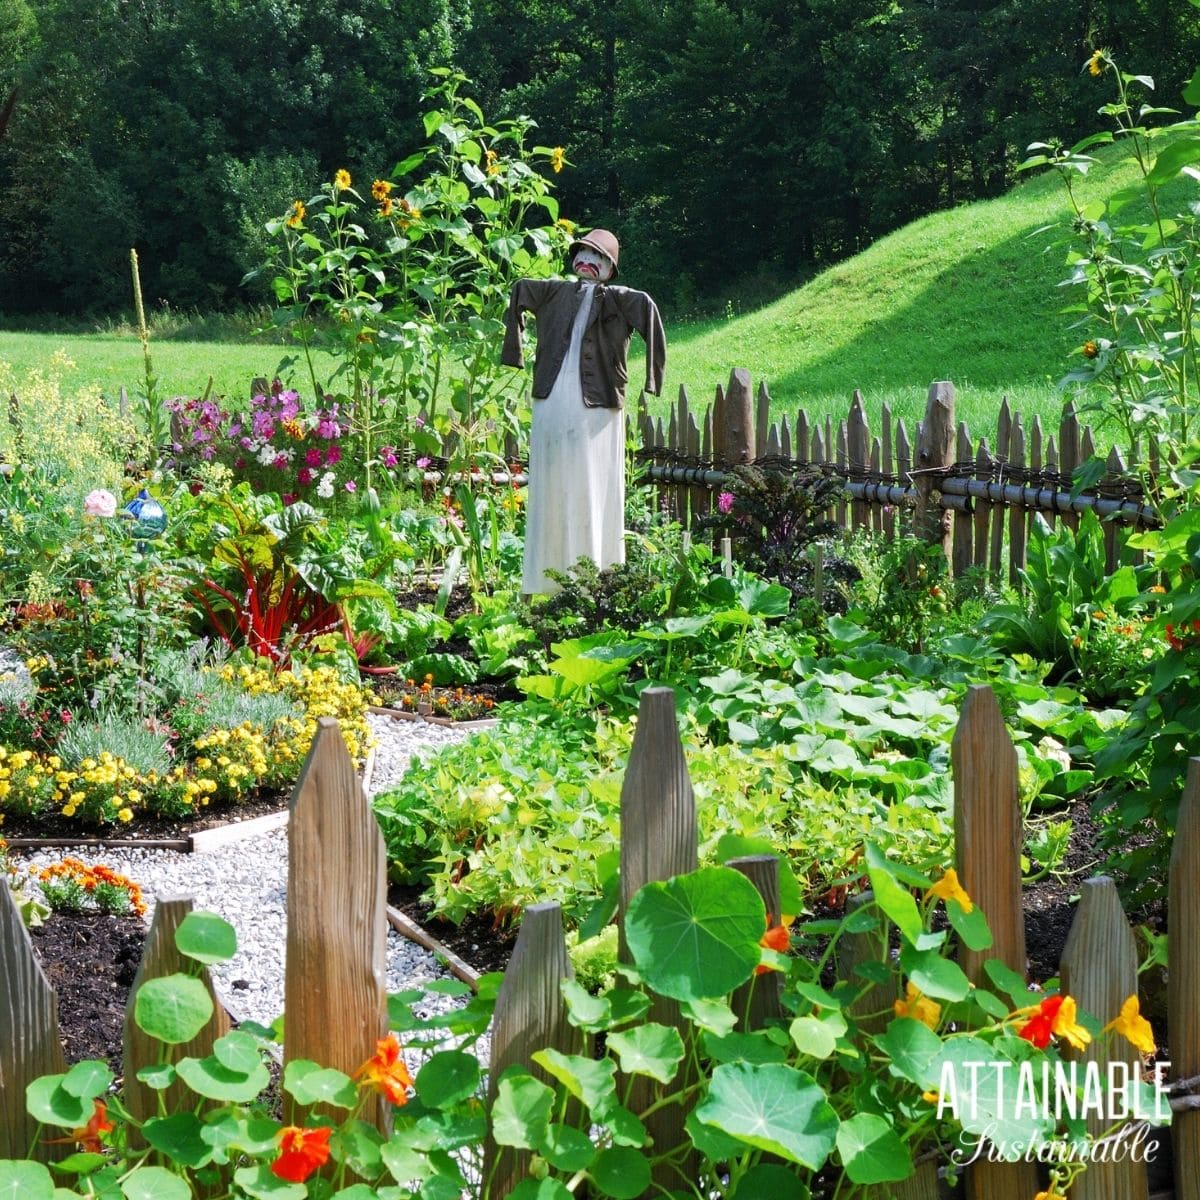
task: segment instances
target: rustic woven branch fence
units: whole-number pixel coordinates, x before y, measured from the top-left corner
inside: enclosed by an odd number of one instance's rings
[[[636,418],[639,459],[646,464],[642,480],[658,487],[661,508],[686,526],[710,512],[732,466],[751,463],[783,473],[819,472],[845,481],[845,498],[827,515],[845,530],[870,530],[892,539],[903,527],[902,514],[911,510],[911,531],[944,546],[956,577],[975,566],[1016,584],[1025,561],[1030,525],[1036,515],[1076,528],[1081,512],[1092,510],[1106,523],[1106,550],[1111,570],[1117,563],[1122,541],[1117,529],[1155,525],[1156,512],[1144,502],[1141,480],[1116,446],[1106,452],[1104,476],[1086,489],[1075,486],[1073,470],[1096,456],[1096,440],[1090,425],[1081,428],[1072,403],[1067,403],[1057,432],[1046,433],[1038,416],[1027,426],[1004,399],[993,439],[974,440],[966,423],[956,422],[954,387],[946,381],[930,385],[925,415],[911,438],[905,424],[884,403],[877,433],[872,432],[860,393],[855,392],[846,419],[814,422],[804,409],[771,423],[771,400],[764,383],[754,393],[748,371],[736,368],[702,413],[693,408],[683,387],[665,422],[643,410]],[[1148,466],[1158,468],[1153,453]]]
[[[294,793],[289,830],[289,874],[286,1059],[307,1057],[350,1072],[369,1056],[387,1019],[383,975],[385,866],[377,828],[335,721],[324,718]],[[1024,975],[1025,951],[1019,863],[1021,824],[1015,751],[991,688],[976,685],[966,695],[952,747],[958,876],[989,917],[995,945],[987,955],[964,953],[960,962],[970,978],[982,981],[983,960],[994,955]],[[1072,1191],[1075,1200],[1200,1200],[1200,1003],[1200,757],[1189,761],[1171,863],[1167,1016],[1174,1085],[1174,1191],[1149,1192],[1146,1165],[1131,1160],[1094,1164]],[[622,910],[638,886],[694,868],[697,840],[695,808],[669,688],[643,691],[637,730],[621,796]],[[54,994],[47,984],[7,886],[0,891],[0,1157],[64,1155],[70,1148],[33,1141],[38,1130],[24,1110],[25,1085],[42,1074],[63,1069]],[[528,910],[499,996],[493,1025],[491,1079],[543,1046],[579,1053],[583,1038],[567,1021],[559,983],[570,974],[559,907],[543,903]],[[1139,988],[1132,935],[1110,879],[1087,880],[1062,959],[1063,983],[1087,1010],[1103,1016]],[[966,1195],[974,1200],[1028,1200],[1038,1190],[1032,1164],[977,1163],[966,1171]],[[130,1003],[142,982],[179,969],[171,934],[192,902],[177,897],[160,899]],[[777,976],[765,976],[733,1000],[745,1029],[782,1015]],[[484,1177],[492,1179],[488,1200],[501,1200],[524,1174],[528,1163],[519,1153],[489,1147]],[[938,1162],[926,1157],[907,1182],[877,1187],[878,1200],[937,1200]],[[769,911],[778,912],[778,863],[768,856],[733,862],[757,886]],[[889,948],[876,933],[853,937],[838,965],[844,979],[860,964],[889,961]],[[663,1106],[646,1118],[657,1151],[686,1143],[680,1109]],[[153,1058],[141,1038],[126,1034],[124,1076],[129,1081]],[[879,984],[860,1003],[863,1014],[887,1011],[896,994]],[[203,1055],[225,1026],[220,1010],[189,1052]],[[1087,1053],[1103,1064],[1124,1051],[1093,1045]],[[136,1090],[125,1097],[134,1113],[146,1112]],[[677,1020],[665,1007],[654,1020]]]

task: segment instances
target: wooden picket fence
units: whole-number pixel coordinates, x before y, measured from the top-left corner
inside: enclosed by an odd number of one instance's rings
[[[386,867],[382,839],[335,721],[323,718],[294,793],[290,815],[285,1060],[308,1058],[351,1073],[370,1055],[387,1024],[384,984]],[[987,954],[963,952],[960,962],[971,980],[983,982],[983,961],[994,955],[1023,975],[1026,961],[1020,873],[1021,824],[1015,751],[991,688],[976,685],[966,695],[952,746],[956,866],[963,885],[988,916],[995,943]],[[1092,1165],[1071,1193],[1079,1200],[1200,1200],[1200,888],[1200,757],[1189,761],[1170,872],[1168,1026],[1172,1064],[1174,1191],[1150,1192],[1146,1165],[1130,1160]],[[696,810],[670,688],[645,689],[621,797],[621,921],[631,898],[644,884],[694,869],[698,862]],[[37,1131],[24,1106],[25,1086],[39,1075],[64,1069],[53,993],[45,981],[8,889],[0,886],[0,1110],[0,1157],[61,1156],[71,1148],[34,1141]],[[571,972],[558,905],[537,903],[528,909],[498,998],[492,1032],[491,1089],[504,1068],[547,1046],[574,1053],[586,1050],[585,1038],[567,1020],[559,985]],[[1138,989],[1136,946],[1110,879],[1087,880],[1062,958],[1062,983],[1086,1011],[1107,1017]],[[192,905],[187,897],[160,897],[129,1005],[145,980],[181,969],[172,933]],[[1033,1163],[979,1163],[964,1172],[967,1200],[1029,1200],[1039,1189]],[[783,1016],[776,975],[769,975],[733,998],[743,1029]],[[878,1200],[935,1200],[944,1189],[934,1157],[924,1157],[909,1180],[875,1188]],[[527,1171],[527,1153],[489,1146],[485,1166],[489,1200],[503,1198]],[[155,1057],[129,1023],[125,1046],[126,1105],[139,1117],[152,1114],[152,1095],[128,1083]],[[759,890],[769,911],[779,913],[778,860],[765,856],[733,861]],[[681,1108],[665,1106],[647,1115],[646,1123],[658,1149],[687,1143]],[[845,979],[865,960],[889,962],[889,947],[876,933],[853,936],[838,966]],[[229,1024],[219,1004],[212,1022],[183,1053],[203,1055]],[[629,1107],[644,1110],[656,1098],[655,1085],[638,1076]],[[862,1013],[886,1011],[896,996],[880,986],[862,1001]],[[1133,1050],[1093,1045],[1086,1054],[1103,1064],[1122,1055],[1135,1066]],[[649,1019],[679,1024],[677,1005],[660,1000]],[[372,1115],[382,1129],[387,1117],[380,1107]]]
[[[701,412],[692,406],[683,387],[665,422],[643,410],[636,416],[637,457],[646,464],[642,480],[658,488],[661,508],[686,526],[711,512],[731,466],[752,463],[784,473],[817,472],[845,481],[845,497],[827,515],[845,530],[870,530],[892,539],[904,528],[903,515],[911,508],[913,533],[943,544],[956,577],[974,566],[1016,585],[1025,562],[1031,524],[1037,515],[1075,528],[1082,512],[1092,509],[1104,522],[1110,571],[1119,560],[1123,528],[1155,525],[1155,511],[1144,502],[1141,479],[1119,447],[1105,451],[1106,474],[1096,484],[1080,491],[1073,486],[1072,471],[1098,454],[1093,429],[1080,424],[1072,402],[1066,402],[1058,431],[1046,433],[1038,416],[1027,425],[1003,400],[993,440],[983,436],[976,442],[966,424],[956,421],[954,387],[946,381],[930,385],[925,416],[911,438],[904,422],[885,403],[874,433],[859,392],[855,392],[846,419],[814,421],[804,409],[771,422],[771,399],[764,383],[754,393],[748,371],[734,368],[726,387],[717,387],[714,401]],[[1157,475],[1159,451],[1152,446],[1147,465]]]

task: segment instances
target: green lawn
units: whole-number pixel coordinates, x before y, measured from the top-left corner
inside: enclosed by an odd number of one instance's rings
[[[734,367],[747,367],[755,383],[765,379],[777,414],[803,405],[814,418],[845,415],[853,391],[860,388],[871,415],[887,400],[896,414],[914,422],[922,414],[929,383],[939,379],[953,380],[959,395],[959,414],[977,435],[992,432],[1003,395],[1030,420],[1034,414],[1056,426],[1063,401],[1055,386],[1083,338],[1062,310],[1069,297],[1058,285],[1064,273],[1067,202],[1057,175],[1045,174],[1028,180],[1000,198],[934,214],[902,228],[771,305],[751,313],[706,321],[673,324],[667,312],[668,354],[665,395],[673,399],[684,385],[694,407],[706,405]],[[171,336],[151,343],[161,394],[200,394],[211,376],[215,393],[241,397],[255,376],[277,374],[307,392],[303,363],[280,369],[286,348],[264,342],[175,340]],[[142,354],[136,336],[110,331],[83,334],[0,332],[0,359],[21,371],[46,365],[54,351],[63,350],[75,364],[66,382],[98,384],[107,394],[142,386]],[[1097,195],[1132,181],[1135,171],[1114,147],[1086,183],[1086,194]],[[638,381],[640,342],[635,339],[631,378]],[[665,412],[666,400],[653,404],[654,411]]]

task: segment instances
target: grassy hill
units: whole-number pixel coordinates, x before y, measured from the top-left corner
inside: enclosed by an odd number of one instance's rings
[[[755,383],[765,379],[777,410],[794,412],[801,403],[815,416],[845,414],[851,392],[860,388],[872,413],[886,400],[906,419],[920,416],[929,382],[949,378],[959,391],[959,411],[979,433],[991,424],[1004,394],[1028,417],[1037,412],[1056,421],[1063,401],[1055,386],[1083,338],[1060,309],[1073,298],[1061,289],[1069,211],[1061,182],[1052,171],[1025,180],[1003,197],[933,214],[892,233],[853,258],[833,266],[781,300],[752,313],[699,322],[673,322],[667,311],[668,361],[665,394],[673,398],[684,384],[694,404],[706,404],[734,366],[749,368]],[[243,395],[253,376],[273,374],[285,348],[226,338],[218,340],[194,340],[187,325],[153,341],[153,355],[161,393],[200,393],[211,374],[216,393]],[[141,349],[131,330],[111,327],[88,334],[0,332],[0,360],[22,370],[46,365],[55,350],[63,350],[76,364],[66,383],[93,382],[112,395],[120,385],[136,390],[142,377]],[[1110,147],[1084,186],[1085,195],[1098,196],[1135,179],[1135,170],[1121,147]],[[637,381],[640,364],[633,362],[630,376]]]

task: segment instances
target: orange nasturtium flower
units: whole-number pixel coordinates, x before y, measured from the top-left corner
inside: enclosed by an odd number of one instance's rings
[[[895,1014],[900,1017],[908,1017],[918,1021],[931,1029],[935,1028],[940,1017],[941,1005],[926,996],[909,980],[906,985],[906,994],[904,998],[895,1000],[893,1006]]]
[[[306,215],[306,207],[300,199],[294,201],[290,214],[286,219],[286,224],[292,228],[297,228],[302,224]]]
[[[1082,1050],[1091,1042],[1091,1036],[1085,1028],[1078,1024],[1076,1001],[1070,996],[1058,994],[1044,998],[1018,1032],[1019,1036],[1041,1049],[1047,1048],[1052,1036],[1062,1037],[1075,1049]]]
[[[942,877],[926,891],[926,898],[933,897],[946,901],[953,899],[960,905],[964,913],[969,913],[973,910],[974,905],[966,891],[961,885],[955,868],[951,867],[946,869]]]
[[[1035,1195],[1034,1200],[1065,1200],[1067,1199],[1052,1186],[1049,1190],[1039,1192]]]
[[[414,1085],[412,1077],[401,1056],[399,1043],[393,1034],[376,1042],[376,1052],[354,1075],[355,1081],[374,1087],[386,1097],[392,1105],[400,1106],[405,1104]]]
[[[85,1126],[72,1132],[72,1140],[76,1141],[84,1152],[99,1153],[102,1149],[100,1135],[112,1131],[114,1127],[113,1123],[107,1119],[106,1105],[103,1101],[95,1099],[93,1115]]]
[[[783,924],[771,926],[771,914],[767,913],[767,929],[759,943],[761,947],[785,954],[790,948],[790,940],[788,930]],[[755,970],[755,974],[763,974],[776,968],[761,963]]]
[[[288,1125],[280,1131],[280,1154],[270,1166],[271,1173],[287,1182],[302,1183],[329,1160],[330,1154],[329,1140],[332,1132],[330,1127],[307,1129]]]
[[[1125,1000],[1117,1017],[1104,1027],[1104,1031],[1114,1030],[1126,1038],[1133,1046],[1144,1054],[1154,1054],[1156,1049],[1152,1028],[1149,1022],[1140,1015],[1138,998],[1136,993]]]

